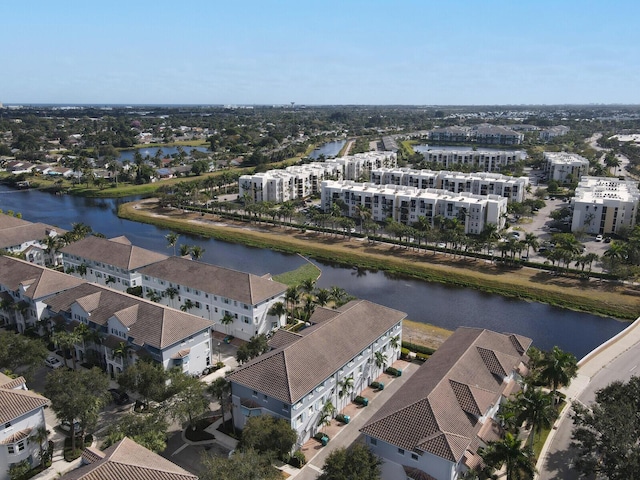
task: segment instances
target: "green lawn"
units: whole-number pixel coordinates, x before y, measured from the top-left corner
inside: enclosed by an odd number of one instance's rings
[[[321,272],[319,268],[310,263],[306,263],[295,270],[283,273],[279,275],[275,275],[273,279],[281,283],[283,283],[289,286],[295,286],[299,285],[305,280],[309,279],[316,281],[320,275]]]

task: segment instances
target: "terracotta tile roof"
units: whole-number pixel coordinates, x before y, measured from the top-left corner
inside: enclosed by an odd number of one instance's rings
[[[83,463],[88,464],[96,462],[104,458],[105,454],[101,451],[96,448],[90,446],[85,448],[82,454]]]
[[[32,264],[15,258],[4,256],[0,256],[0,284],[11,290],[15,291],[19,289],[20,285],[28,286],[25,293],[27,297],[34,299],[40,299],[47,296],[76,286],[85,282],[81,279],[59,272]]]
[[[0,388],[9,389],[18,389],[16,388],[24,389],[26,384],[25,378],[21,376],[14,378],[12,378],[0,372]]]
[[[5,424],[21,416],[45,406],[49,403],[48,399],[36,393],[29,390],[16,389],[0,387],[0,405],[3,405],[0,409],[0,424]]]
[[[249,305],[254,305],[286,292],[287,285],[255,275],[188,259],[179,257],[170,257],[165,260],[139,269],[140,273],[176,284],[184,285],[197,290],[218,295],[239,301]]]
[[[290,404],[294,404],[330,376],[334,374],[354,357],[391,328],[405,318],[405,313],[363,300],[351,302],[337,311],[320,307],[316,309],[317,314],[324,320],[321,326],[306,334],[301,336],[298,340],[271,351],[250,362],[231,374],[229,380]],[[316,313],[310,318],[313,324]]]
[[[54,229],[59,236],[67,231],[53,226],[41,223],[33,223],[28,221],[4,214],[0,214],[0,248],[6,248],[19,245],[26,242],[33,241],[40,241],[49,235],[49,234]]]
[[[507,384],[502,382],[504,377],[518,367],[523,357],[519,350],[530,347],[531,340],[519,337],[520,349],[512,341],[511,336],[481,329],[459,328],[401,388],[380,409],[361,430],[364,434],[408,450],[423,450],[455,462],[460,461],[467,451],[474,455],[478,445],[478,433],[483,426],[478,420],[492,406],[500,401]]]
[[[191,349],[189,348],[185,348],[187,349],[182,349],[180,350],[171,357],[173,359],[180,359],[185,357],[189,355]]]
[[[54,313],[68,312],[72,304],[79,299],[94,307],[87,312],[91,314],[91,321],[98,325],[103,326],[107,324],[108,319],[115,315],[129,328],[128,335],[136,345],[149,345],[153,347],[163,349],[210,327],[212,322],[197,316],[148,301],[144,299],[95,284],[84,283],[76,287],[46,299],[46,303]],[[91,301],[87,302],[88,297]]]
[[[122,480],[126,479],[137,480],[197,480],[197,476],[190,473],[175,464],[143,447],[130,439],[125,438],[102,452],[102,457],[96,452],[92,452],[85,456],[86,461],[94,459],[94,462],[77,469],[61,477],[66,480]]]
[[[143,266],[166,259],[167,256],[156,252],[131,245],[125,237],[118,237],[115,239],[106,239],[94,236],[87,237],[64,247],[60,250],[63,253],[106,264],[115,266],[128,271],[135,270]]]
[[[300,334],[281,329],[278,329],[268,341],[268,345],[273,349],[281,348],[290,344],[300,339],[301,335]]]
[[[407,466],[403,466],[405,473],[407,477],[413,480],[437,480],[436,478],[419,469]]]
[[[12,434],[0,441],[0,444],[10,444],[18,442],[28,437],[33,429],[31,428],[26,428],[16,432]]]

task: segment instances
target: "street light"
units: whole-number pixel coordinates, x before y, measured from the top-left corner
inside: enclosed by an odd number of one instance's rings
[[[217,343],[218,351],[218,363],[222,362],[221,361],[221,343],[219,342]]]

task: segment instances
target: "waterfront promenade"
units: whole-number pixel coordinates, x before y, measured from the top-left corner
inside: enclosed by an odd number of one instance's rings
[[[566,395],[567,404],[556,421],[543,447],[536,466],[538,471],[537,480],[550,480],[560,478],[567,480],[580,478],[578,474],[572,467],[576,452],[571,446],[571,434],[573,427],[573,423],[571,419],[571,402],[576,401],[587,405],[595,400],[595,392],[616,380],[626,381],[634,375],[640,375],[640,317],[617,335],[595,349],[578,362],[578,375],[568,387],[563,387],[560,391]]]

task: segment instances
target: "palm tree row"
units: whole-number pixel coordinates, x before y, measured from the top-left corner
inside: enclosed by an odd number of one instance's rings
[[[297,286],[289,286],[285,294],[284,302],[277,302],[269,310],[269,315],[280,317],[287,314],[287,323],[294,323],[298,320],[304,321],[308,321],[315,310],[316,306],[325,306],[332,302],[335,309],[353,299],[345,290],[337,286],[333,286],[328,289],[316,288],[314,279],[307,279]]]

